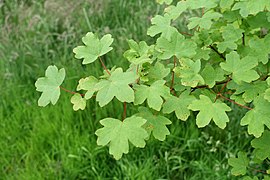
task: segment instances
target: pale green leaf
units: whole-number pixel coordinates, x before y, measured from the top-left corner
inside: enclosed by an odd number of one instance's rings
[[[81,95],[77,93],[75,94],[71,97],[71,103],[73,104],[73,108],[75,111],[80,110],[78,109],[84,110],[86,106],[86,99],[81,96]]]
[[[220,0],[220,7],[223,9],[230,9],[234,2],[234,0]]]
[[[191,9],[196,9],[203,8],[210,9],[216,7],[218,5],[216,0],[195,0],[197,1],[191,0],[187,0],[187,4],[189,5]]]
[[[196,53],[196,42],[195,44],[192,40],[184,39],[186,38],[177,31],[173,31],[173,32],[171,35],[170,39],[168,39],[163,36],[159,38],[158,37],[156,49],[161,52],[161,55],[158,57],[161,59],[168,59],[174,56],[175,56],[179,59],[185,57],[193,57]]]
[[[99,89],[96,89],[95,87],[98,82],[98,80],[93,76],[88,76],[90,77],[83,78],[79,80],[79,83],[77,87],[77,91],[82,90],[87,90],[87,92],[86,92],[84,97],[86,100],[91,98],[93,96],[94,92],[95,92]]]
[[[127,154],[129,150],[129,142],[131,142],[134,146],[142,148],[146,145],[145,140],[148,136],[148,133],[142,127],[146,122],[146,120],[140,117],[137,117],[133,116],[128,118],[127,118],[123,121],[117,120],[119,119],[107,118],[100,121],[100,122],[104,127],[100,129],[99,129],[94,133],[98,136],[97,140],[97,144],[103,146],[109,144],[109,153],[117,160],[118,160],[122,157],[123,153]]]
[[[169,15],[170,19],[174,20],[178,18],[182,13],[188,9],[188,5],[187,5],[186,1],[181,1],[179,2],[178,2],[176,6],[172,6],[174,5],[168,7],[165,9],[165,13]]]
[[[246,114],[241,120],[241,126],[248,125],[248,132],[249,134],[253,134],[256,138],[260,137],[264,131],[264,125],[266,125],[269,129],[270,127],[270,110],[269,112],[270,106],[270,102],[269,102],[262,97],[264,96],[260,96],[256,99],[255,99],[253,103],[255,107],[253,109],[246,113]]]
[[[181,66],[177,66],[175,69],[176,76],[178,76],[182,79],[181,80],[182,85],[186,86],[195,87],[200,83],[203,84],[205,83],[203,78],[202,77],[199,73],[199,72],[201,68],[201,64],[200,60],[196,60],[195,62],[189,59],[180,59],[179,63],[180,61]]]
[[[107,104],[115,97],[120,101],[123,102],[133,102],[134,100],[134,92],[132,88],[128,85],[133,83],[136,81],[137,77],[133,72],[123,72],[122,68],[117,68],[116,70],[111,73],[111,75],[108,80],[106,79],[101,80],[96,84],[95,88],[99,89],[97,94],[96,99],[101,107],[105,106]]]
[[[163,105],[163,113],[170,113],[175,112],[176,115],[178,119],[180,119],[184,121],[186,121],[190,115],[190,111],[188,108],[188,107],[196,98],[192,95],[190,95],[189,91],[183,91],[185,92],[181,93],[179,97],[171,96],[170,98],[166,99],[165,103]]]
[[[199,112],[196,118],[196,123],[198,127],[204,127],[209,124],[211,120],[213,120],[217,126],[223,129],[226,127],[226,123],[229,122],[229,119],[226,113],[226,111],[231,111],[231,108],[226,105],[227,104],[218,101],[214,102],[211,101],[210,98],[204,95],[200,95],[200,100],[196,100],[191,103],[188,108],[194,111],[199,111]]]
[[[209,12],[207,12],[201,17],[193,17],[189,19],[190,23],[188,25],[188,29],[192,29],[196,27],[197,26],[201,27],[199,28],[207,29],[207,30],[211,28],[213,21],[213,20],[217,20],[222,17],[222,14],[221,14],[217,12],[207,11]]]
[[[238,155],[238,157],[230,158],[228,161],[229,165],[233,167],[232,170],[232,174],[236,176],[243,175],[245,175],[247,171],[246,170],[249,164],[249,159],[247,157],[246,153],[242,152],[239,152]]]
[[[253,139],[251,142],[252,147],[256,149],[255,150],[254,152],[256,157],[261,160],[266,160],[264,159],[269,158],[270,160],[270,131],[266,130],[261,137],[257,138],[258,139]]]
[[[159,80],[155,82],[150,86],[142,85],[136,85],[134,86],[135,90],[135,99],[134,104],[137,105],[141,104],[146,100],[149,107],[154,109],[158,111],[160,111],[163,101],[162,97],[164,98],[169,97],[170,91],[169,87],[166,86],[165,83],[167,81],[163,80]]]
[[[250,56],[247,56],[240,60],[240,58],[236,51],[231,52],[231,53],[226,55],[226,62],[224,62],[220,63],[221,68],[228,72],[232,73],[232,79],[238,84],[240,84],[242,81],[250,83],[251,82],[258,79],[259,77],[258,73],[254,70],[252,68],[256,67],[258,63],[256,59]]]
[[[172,3],[173,0],[156,0],[157,3],[162,4],[164,3],[168,5]]]
[[[151,132],[156,139],[163,141],[167,138],[165,137],[170,134],[170,132],[166,126],[167,125],[171,124],[171,121],[165,117],[160,115],[153,115],[148,109],[144,107],[140,107],[139,109],[139,113],[135,115],[147,120],[146,124],[144,126],[147,131],[148,131],[150,137]]]
[[[270,46],[266,44],[270,44],[270,35],[268,35],[265,38],[261,39],[260,39],[257,37],[252,38],[249,42],[249,45],[251,49],[250,56],[252,56],[257,59],[258,62],[263,62],[261,63],[266,64],[269,60],[269,56],[268,56],[270,52]]]
[[[77,46],[77,47],[73,49],[73,51],[75,54],[75,58],[80,59],[84,59],[82,63],[83,64],[88,64],[93,62],[99,57],[107,53],[113,49],[114,48],[110,47],[111,43],[112,45],[113,39],[110,34],[108,34],[104,36],[100,39],[98,39],[98,37],[91,32],[88,32],[82,39],[83,42],[85,46]]]
[[[162,33],[162,36],[165,36],[167,38],[171,36],[172,32],[174,32],[176,30],[175,28],[171,26],[171,19],[169,15],[167,14],[163,15],[165,16],[157,15],[151,19],[152,26],[148,29],[147,34],[153,37],[158,34]]]
[[[213,66],[209,65],[206,65],[201,74],[204,80],[206,85],[208,85],[210,89],[211,88],[215,86],[213,85],[215,85],[217,81],[221,81],[225,79],[224,72],[221,68],[218,68],[214,69]]]
[[[59,86],[63,83],[65,76],[65,72],[64,68],[63,68],[58,71],[58,69],[56,66],[52,66],[52,65],[47,68],[45,73],[45,77],[38,78],[35,84],[36,88],[37,91],[42,92],[42,93],[38,101],[38,105],[43,107],[47,105],[51,102],[54,106],[58,100],[60,96],[60,88]]]
[[[161,80],[169,75],[170,71],[170,68],[166,68],[162,63],[158,62],[156,62],[155,65],[150,67],[148,74],[146,77],[149,79],[149,82],[153,82],[159,80]]]
[[[150,56],[152,56],[153,46],[148,46],[146,42],[144,41],[142,41],[138,43],[133,40],[129,40],[128,42],[130,49],[126,51],[123,55],[128,61],[134,64],[139,65],[137,64],[142,64],[146,62],[150,62],[152,61]]]

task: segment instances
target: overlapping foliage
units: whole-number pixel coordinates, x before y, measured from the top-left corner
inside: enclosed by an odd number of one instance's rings
[[[247,110],[246,114],[241,120],[241,126],[247,126],[247,133],[255,137],[251,144],[255,151],[248,157],[246,153],[238,152],[238,158],[231,158],[228,163],[233,166],[232,173],[236,175],[246,175],[250,165],[255,162],[259,164],[269,160],[270,144],[269,130],[270,126],[270,83],[269,70],[270,34],[265,33],[270,27],[270,0],[193,0],[181,1],[174,5],[170,5],[172,1],[161,0],[158,2],[168,4],[163,15],[157,15],[152,20],[152,25],[148,30],[147,34],[156,39],[156,44],[148,45],[145,41],[137,42],[129,40],[130,49],[125,52],[124,57],[130,62],[130,68],[125,71],[121,68],[108,69],[104,63],[101,56],[112,50],[110,46],[113,41],[110,35],[106,35],[99,39],[94,33],[90,32],[82,39],[84,46],[79,46],[74,49],[75,58],[83,60],[82,64],[88,64],[99,60],[105,72],[101,77],[85,77],[80,80],[77,89],[79,91],[85,91],[85,94],[75,93],[71,99],[74,110],[85,109],[87,99],[94,98],[102,108],[115,99],[124,103],[123,121],[108,117],[100,121],[104,127],[96,131],[99,145],[109,145],[110,153],[117,159],[121,158],[122,154],[129,152],[129,142],[137,147],[143,148],[151,135],[162,142],[170,133],[167,127],[171,122],[165,114],[175,113],[178,119],[186,121],[192,112],[197,110],[196,123],[199,128],[207,126],[212,120],[219,128],[224,129],[229,121],[227,111],[234,111],[228,105],[233,104]],[[43,92],[38,104],[45,107],[50,101],[54,105],[59,97],[59,90],[65,74],[63,69],[59,71],[55,66],[49,66],[46,72],[46,77],[38,79],[36,83],[37,90]],[[188,18],[187,32],[181,32],[174,22],[180,21],[184,11],[196,11],[201,12],[200,16]],[[138,113],[126,118],[126,106],[128,102],[138,109]],[[261,171],[267,174],[267,169]]]

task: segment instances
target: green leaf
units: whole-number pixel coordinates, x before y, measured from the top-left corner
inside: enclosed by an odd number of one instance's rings
[[[86,46],[77,46],[77,47],[73,49],[73,51],[75,54],[75,58],[80,59],[84,59],[82,63],[83,64],[88,64],[93,62],[99,57],[107,53],[113,49],[113,48],[109,46],[112,44],[113,40],[112,36],[109,34],[108,34],[104,36],[100,39],[98,39],[98,37],[91,32],[88,32],[82,39],[82,40],[85,45]]]
[[[73,108],[75,111],[80,110],[78,109],[84,110],[86,106],[86,99],[81,96],[81,95],[77,93],[73,95],[71,99],[71,103],[73,104]]]
[[[146,124],[144,126],[147,131],[148,131],[150,137],[151,133],[152,133],[155,138],[161,141],[163,141],[167,138],[165,137],[170,134],[170,132],[166,126],[167,125],[171,124],[171,121],[165,117],[163,116],[157,115],[153,115],[148,109],[144,107],[140,107],[139,109],[139,113],[135,115],[147,120]]]
[[[91,98],[93,96],[94,92],[95,92],[99,89],[96,89],[95,87],[98,82],[98,80],[93,76],[88,76],[90,77],[83,78],[79,80],[79,83],[77,87],[77,91],[82,90],[87,90],[87,91],[84,97],[86,100]]]
[[[256,177],[250,178],[252,177],[246,176],[245,177],[244,176],[242,180],[258,180],[258,178]]]
[[[127,118],[123,121],[117,120],[119,119],[110,118],[106,118],[100,121],[100,122],[104,127],[100,129],[99,129],[94,133],[98,136],[97,143],[99,145],[104,146],[108,144],[109,144],[109,153],[117,160],[118,160],[122,157],[123,153],[127,154],[129,150],[129,142],[131,142],[134,146],[142,148],[146,145],[145,140],[148,136],[148,133],[142,127],[146,122],[146,120],[140,117],[137,117],[133,116],[128,118]]]
[[[221,68],[228,72],[232,73],[232,79],[238,84],[240,84],[242,81],[250,83],[251,82],[258,79],[260,77],[256,71],[251,69],[258,65],[258,63],[256,59],[250,56],[246,56],[246,57],[240,60],[240,58],[236,51],[235,53],[234,51],[229,54],[226,55],[226,62],[224,62],[220,63]]]
[[[265,92],[264,98],[268,101],[270,102],[270,88],[268,88]]]
[[[180,61],[181,66],[177,66],[175,69],[175,71],[176,75],[183,79],[181,79],[181,81],[184,86],[187,86],[196,87],[199,83],[204,84],[204,80],[200,74],[199,73],[199,72],[201,68],[201,64],[200,60],[196,60],[195,62],[189,59],[180,59],[179,63]]]
[[[151,35],[149,36],[153,37],[158,34],[162,33],[162,36],[168,37],[167,38],[171,36],[172,32],[174,32],[176,30],[175,28],[171,26],[171,19],[169,15],[167,14],[163,15],[165,16],[157,15],[151,19],[152,26],[148,29],[147,34],[147,35]]]
[[[230,158],[228,161],[229,165],[233,167],[232,170],[232,174],[236,176],[243,175],[245,175],[247,171],[246,170],[249,164],[249,160],[246,155],[247,154],[243,152],[239,152],[237,158]]]
[[[270,52],[270,46],[265,45],[268,44],[270,44],[270,35],[267,35],[265,38],[261,39],[260,39],[256,37],[252,38],[249,42],[249,45],[251,49],[250,56],[252,56],[256,58],[258,62],[263,62],[261,63],[266,64],[269,60],[269,56],[268,56]]]
[[[47,68],[45,73],[45,77],[38,78],[35,84],[36,90],[42,93],[38,101],[38,106],[42,106],[44,107],[50,103],[51,102],[54,106],[58,100],[60,96],[60,88],[59,86],[63,83],[65,76],[65,72],[64,68],[63,68],[58,71],[58,69],[56,66],[52,66],[52,65]]]
[[[162,4],[164,3],[168,5],[172,3],[173,0],[156,0],[157,3]]]
[[[171,96],[170,98],[166,99],[165,103],[163,105],[163,113],[170,113],[175,112],[176,115],[178,119],[180,119],[184,121],[186,121],[190,115],[190,111],[188,108],[188,107],[196,98],[192,95],[190,95],[189,91],[183,91],[185,92],[181,93],[179,97]]]
[[[157,61],[154,66],[151,66],[148,73],[147,78],[148,78],[150,82],[155,82],[153,81],[161,80],[169,75],[170,71],[170,68],[165,68],[165,66],[161,63]]]
[[[218,68],[214,69],[213,66],[210,65],[206,65],[204,69],[201,74],[205,82],[205,84],[209,86],[209,88],[215,87],[213,86],[215,85],[217,81],[221,81],[225,79],[224,72],[221,68]]]
[[[165,9],[165,13],[169,15],[170,19],[174,20],[178,18],[182,13],[188,9],[188,5],[187,5],[186,1],[181,1],[179,2],[178,2],[176,6],[172,6],[174,5],[168,7]]]
[[[256,99],[255,99],[253,103],[255,107],[253,109],[246,113],[246,114],[241,120],[241,126],[248,125],[248,132],[249,134],[253,134],[256,138],[260,137],[264,131],[264,125],[266,125],[269,129],[270,127],[270,110],[269,112],[270,106],[270,102],[269,102],[262,97],[264,96],[260,96]]]
[[[123,102],[133,102],[134,100],[134,92],[132,88],[128,85],[133,83],[136,81],[137,77],[133,72],[123,72],[122,68],[117,68],[116,70],[111,73],[111,75],[108,80],[106,79],[101,80],[97,83],[95,87],[98,89],[98,94],[97,92],[96,100],[100,103],[98,104],[102,107],[106,105],[115,97],[120,101]]]
[[[251,15],[256,15],[256,14],[265,10],[265,8],[268,8],[269,11],[270,7],[270,3],[269,0],[243,0],[240,2],[235,2],[237,3],[233,6],[232,10],[239,10],[237,9],[241,10],[239,11],[242,17],[246,18],[248,15],[253,14]]]
[[[237,48],[237,44],[233,41],[223,41],[225,42],[221,42],[217,44],[218,50],[219,52],[223,53],[228,49],[232,50],[236,50]]]
[[[146,62],[150,62],[152,61],[150,57],[152,54],[153,49],[152,47],[154,46],[148,46],[146,42],[144,41],[142,41],[138,43],[133,40],[129,40],[128,42],[130,49],[131,50],[127,50],[124,54],[124,57],[127,58],[128,61],[134,64],[139,65],[137,64],[142,64]]]
[[[171,35],[170,39],[167,39],[167,38],[163,36],[159,38],[158,37],[156,49],[161,52],[161,55],[158,57],[161,59],[168,59],[174,56],[175,56],[179,59],[185,57],[191,57],[195,55],[196,53],[196,45],[193,41],[185,39],[186,38],[177,31],[174,31]]]
[[[134,86],[135,90],[135,99],[134,104],[137,105],[142,104],[147,98],[147,103],[149,107],[154,109],[158,111],[160,111],[163,101],[162,97],[165,98],[169,96],[170,94],[170,88],[165,85],[166,81],[164,80],[159,80],[155,82],[150,86],[142,85],[136,85]]]
[[[222,17],[222,14],[221,14],[217,12],[215,12],[209,11],[205,13],[201,18],[199,17],[193,17],[189,19],[190,23],[188,25],[188,29],[192,29],[196,27],[197,26],[201,27],[199,28],[207,29],[207,30],[211,28],[213,21],[213,20],[217,20]]]
[[[226,26],[221,29],[222,33],[222,37],[223,37],[225,41],[234,41],[234,42],[242,38],[243,35],[241,34],[245,31],[239,28],[240,27],[235,27],[235,26],[231,24],[227,24],[227,26]]]
[[[261,160],[266,160],[264,159],[269,158],[270,160],[270,142],[269,144],[270,136],[270,131],[266,130],[261,137],[253,140],[251,142],[252,147],[256,149],[255,150],[254,152],[256,157]]]
[[[196,2],[193,0],[187,0],[187,4],[189,5],[191,9],[195,9],[204,8],[209,9],[213,8],[217,6],[217,1],[215,0],[196,0]]]
[[[226,123],[229,122],[229,119],[226,113],[226,111],[231,111],[231,108],[229,107],[224,103],[217,101],[213,103],[210,99],[210,98],[204,95],[200,95],[200,100],[196,100],[191,103],[188,108],[194,111],[200,111],[196,118],[196,123],[198,127],[204,127],[209,124],[211,120],[213,120],[217,126],[223,129],[226,127]]]
[[[220,7],[223,9],[230,9],[234,2],[234,0],[220,0]]]

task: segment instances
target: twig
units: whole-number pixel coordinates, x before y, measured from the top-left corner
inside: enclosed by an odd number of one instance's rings
[[[104,69],[107,73],[109,75],[111,75],[104,63],[100,57],[99,58],[99,59]]]
[[[172,77],[170,89],[171,93],[174,89],[173,86],[174,86],[175,74],[174,70],[173,72],[172,70]],[[174,63],[173,70],[176,66],[176,56],[174,56]]]
[[[126,110],[127,110],[126,106],[126,102],[124,102],[123,105],[124,110],[123,111],[123,115],[122,120],[123,122],[126,117]]]
[[[65,87],[59,86],[60,89],[64,90],[64,91],[69,93],[72,94],[78,94],[80,93],[74,92],[69,90],[64,88]],[[86,95],[84,94],[79,94],[83,97]]]
[[[222,98],[228,101],[241,107],[249,110],[253,110],[254,109],[244,105],[242,105],[224,96],[220,93],[217,94],[217,95]]]
[[[226,60],[225,56],[223,54],[219,53],[217,49],[215,49],[212,45],[208,46],[219,55],[222,59]]]
[[[182,35],[192,36],[194,35],[186,32],[180,32]]]

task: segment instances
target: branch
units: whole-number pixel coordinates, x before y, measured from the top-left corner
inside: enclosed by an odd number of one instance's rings
[[[71,94],[77,94],[77,92],[74,92],[64,88],[65,87],[59,86],[60,89]],[[84,94],[79,94],[83,97],[86,95]]]
[[[99,55],[99,59],[104,69],[107,73],[109,75],[111,75],[104,63],[100,57]]]
[[[172,76],[170,89],[171,93],[174,89],[173,87],[174,85],[175,73],[176,72],[172,71]],[[173,70],[176,66],[176,56],[174,56],[174,63]]]
[[[220,93],[219,93],[216,95],[228,101],[241,107],[249,110],[253,110],[254,109],[244,105],[242,105],[224,96]]]
[[[222,59],[226,60],[225,56],[219,52],[217,51],[219,50],[215,49],[212,45],[208,46],[219,55]]]

